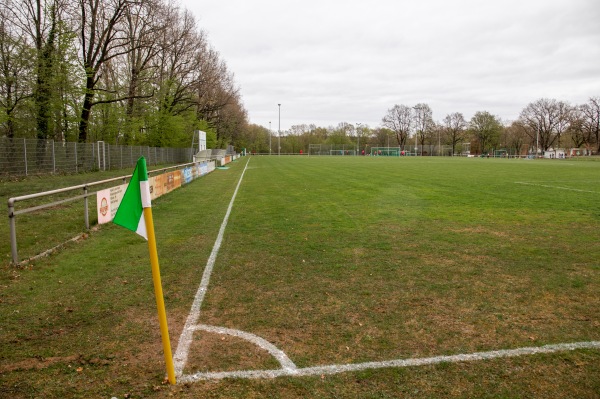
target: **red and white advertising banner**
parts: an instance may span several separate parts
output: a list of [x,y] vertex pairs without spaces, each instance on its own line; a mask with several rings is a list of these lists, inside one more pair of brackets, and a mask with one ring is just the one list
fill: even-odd
[[97,191],[98,224],[108,223],[113,219],[122,199],[128,184],[116,186],[108,189]]

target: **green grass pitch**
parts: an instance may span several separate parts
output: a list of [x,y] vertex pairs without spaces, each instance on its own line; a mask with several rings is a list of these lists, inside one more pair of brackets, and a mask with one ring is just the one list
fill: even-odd
[[[231,195],[248,159],[248,166],[229,221],[202,308],[200,323],[251,332],[274,344],[300,367],[428,357],[600,339],[600,162],[416,157],[272,157],[244,158],[153,203],[166,307],[175,347]],[[23,270],[2,268],[0,314],[5,321],[0,329],[0,389],[17,397],[59,397],[70,391],[74,396],[189,397],[477,397],[594,397],[600,390],[600,352],[593,349],[518,358],[346,373],[331,376],[287,377],[265,380],[228,380],[171,387],[161,383],[164,370],[145,241],[111,224],[93,232],[89,238]],[[197,331],[185,372],[275,368],[274,360],[244,340]]]

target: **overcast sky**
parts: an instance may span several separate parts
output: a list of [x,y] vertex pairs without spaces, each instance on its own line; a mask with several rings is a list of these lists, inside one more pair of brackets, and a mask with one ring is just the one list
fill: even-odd
[[193,12],[200,28],[208,33],[209,42],[220,54],[234,74],[251,122],[278,130],[278,103],[281,103],[281,131],[302,123],[327,127],[342,122],[367,124],[373,128],[380,126],[385,113],[396,104],[413,106],[419,103],[429,103],[435,120],[440,121],[449,113],[461,111],[468,120],[478,111],[487,111],[505,120],[515,120],[526,105],[544,96],[580,105],[593,96],[600,96],[600,0],[373,0],[369,1],[337,0],[227,0],[221,1],[179,0],[181,6]]

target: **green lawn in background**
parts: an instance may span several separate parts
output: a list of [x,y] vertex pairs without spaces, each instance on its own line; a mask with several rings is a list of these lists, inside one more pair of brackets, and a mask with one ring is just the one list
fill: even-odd
[[[238,329],[258,335],[284,351],[299,367],[456,354],[559,343],[600,340],[600,162],[417,157],[311,157],[252,157],[236,199],[199,319],[201,323]],[[224,397],[541,397],[595,397],[600,390],[600,351],[590,350],[479,362],[357,372],[332,376],[203,382],[172,387],[162,384],[164,369],[146,245],[137,235],[113,225],[104,225],[86,239],[22,270],[4,266],[0,280],[0,390],[14,397]],[[153,205],[171,340],[174,350],[234,188],[248,158],[244,158],[156,201]],[[273,368],[272,359],[251,345],[232,337],[196,332],[186,372]],[[40,235],[51,234],[51,227],[40,227]]]

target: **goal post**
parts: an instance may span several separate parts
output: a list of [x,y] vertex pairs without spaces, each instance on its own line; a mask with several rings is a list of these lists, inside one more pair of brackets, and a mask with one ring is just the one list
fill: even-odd
[[371,150],[371,156],[394,156],[399,157],[397,156],[409,155],[399,147],[372,147]]

